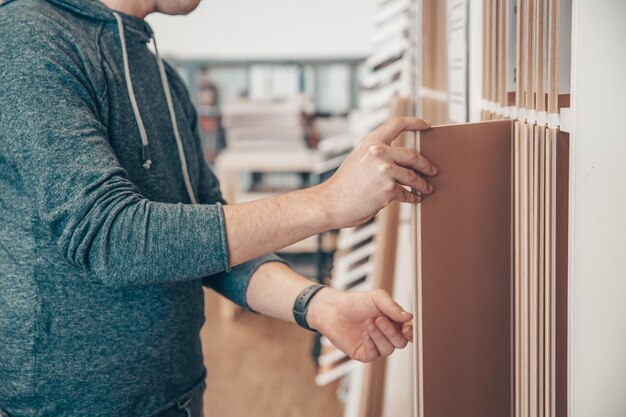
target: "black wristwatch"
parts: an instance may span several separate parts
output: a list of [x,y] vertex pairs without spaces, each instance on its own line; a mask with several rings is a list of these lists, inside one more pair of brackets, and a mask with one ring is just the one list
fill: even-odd
[[307,322],[306,318],[309,304],[314,295],[320,290],[326,286],[322,284],[312,284],[304,289],[298,296],[295,301],[293,309],[293,313],[296,323],[300,326],[308,330],[317,331],[314,329],[310,328]]

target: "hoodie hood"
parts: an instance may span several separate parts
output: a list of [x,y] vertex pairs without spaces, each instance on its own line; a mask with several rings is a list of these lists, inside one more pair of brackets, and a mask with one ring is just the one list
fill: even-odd
[[[116,24],[116,19],[114,15],[114,11],[98,0],[45,0],[58,7],[85,18],[100,21]],[[123,12],[116,12],[122,17],[126,32],[130,35],[134,35],[142,37],[144,42],[148,42],[152,38],[153,34],[152,30],[148,23],[138,17],[122,13]]]
[[97,20],[115,22],[115,20],[112,14],[112,10],[107,7],[100,0],[46,0],[55,5],[78,15]]

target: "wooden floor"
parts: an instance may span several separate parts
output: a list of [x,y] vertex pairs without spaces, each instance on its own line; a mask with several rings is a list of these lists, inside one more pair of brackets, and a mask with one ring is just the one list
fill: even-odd
[[205,417],[341,417],[344,410],[336,394],[338,385],[334,384],[320,388],[315,385],[314,380],[316,370],[310,355],[312,334],[291,324],[246,312],[240,315],[234,322],[221,321],[217,314],[217,295],[206,291],[206,323],[202,331],[203,348],[207,373],[207,387],[204,399]]

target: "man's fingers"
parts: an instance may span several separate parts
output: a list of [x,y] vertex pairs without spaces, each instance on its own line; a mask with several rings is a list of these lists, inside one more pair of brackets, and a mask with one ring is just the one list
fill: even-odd
[[394,178],[399,184],[407,186],[411,188],[424,194],[429,194],[433,192],[433,187],[423,178],[414,172],[413,170],[396,166],[393,172]]
[[421,196],[409,191],[400,185],[396,184],[394,189],[393,198],[394,200],[407,203],[414,204],[418,203],[422,201],[422,197]]
[[363,332],[362,337],[363,349],[363,353],[362,362],[371,362],[380,356],[380,355],[374,343],[370,337],[367,332]]
[[413,149],[401,147],[388,147],[386,150],[386,155],[397,164],[403,167],[411,169],[417,172],[420,172],[426,175],[432,176],[437,174],[437,169],[430,161]]
[[377,349],[381,356],[389,356],[395,349],[393,345],[385,336],[381,331],[374,323],[371,319],[368,319],[365,324],[365,327],[369,336],[374,343]]
[[404,323],[401,328],[403,336],[404,336],[408,341],[413,342],[413,327],[412,323]]
[[372,132],[371,136],[387,144],[391,144],[396,137],[401,133],[405,131],[418,131],[430,129],[430,123],[421,119],[413,117],[396,117],[389,120]]
[[392,343],[395,348],[405,348],[408,342],[398,327],[392,323],[385,317],[378,317],[375,321],[376,326],[378,327],[388,340]]
[[414,318],[412,314],[405,311],[400,305],[396,303],[386,291],[382,290],[375,290],[372,295],[372,300],[381,313],[396,322],[403,323],[408,322]]

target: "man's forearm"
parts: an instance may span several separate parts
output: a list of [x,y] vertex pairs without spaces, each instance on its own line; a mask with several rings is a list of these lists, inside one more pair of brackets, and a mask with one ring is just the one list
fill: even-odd
[[269,262],[260,266],[253,275],[248,287],[247,294],[247,301],[249,306],[254,310],[260,313],[283,320],[291,322],[295,321],[293,315],[293,306],[297,296],[303,289],[312,284],[313,282],[294,271],[288,266],[282,263],[276,262]]
[[272,252],[329,229],[333,227],[330,213],[324,205],[324,200],[322,186],[316,186],[308,189],[297,191],[272,198],[241,204],[236,204],[224,206],[224,215],[231,265],[236,265],[265,254]]

